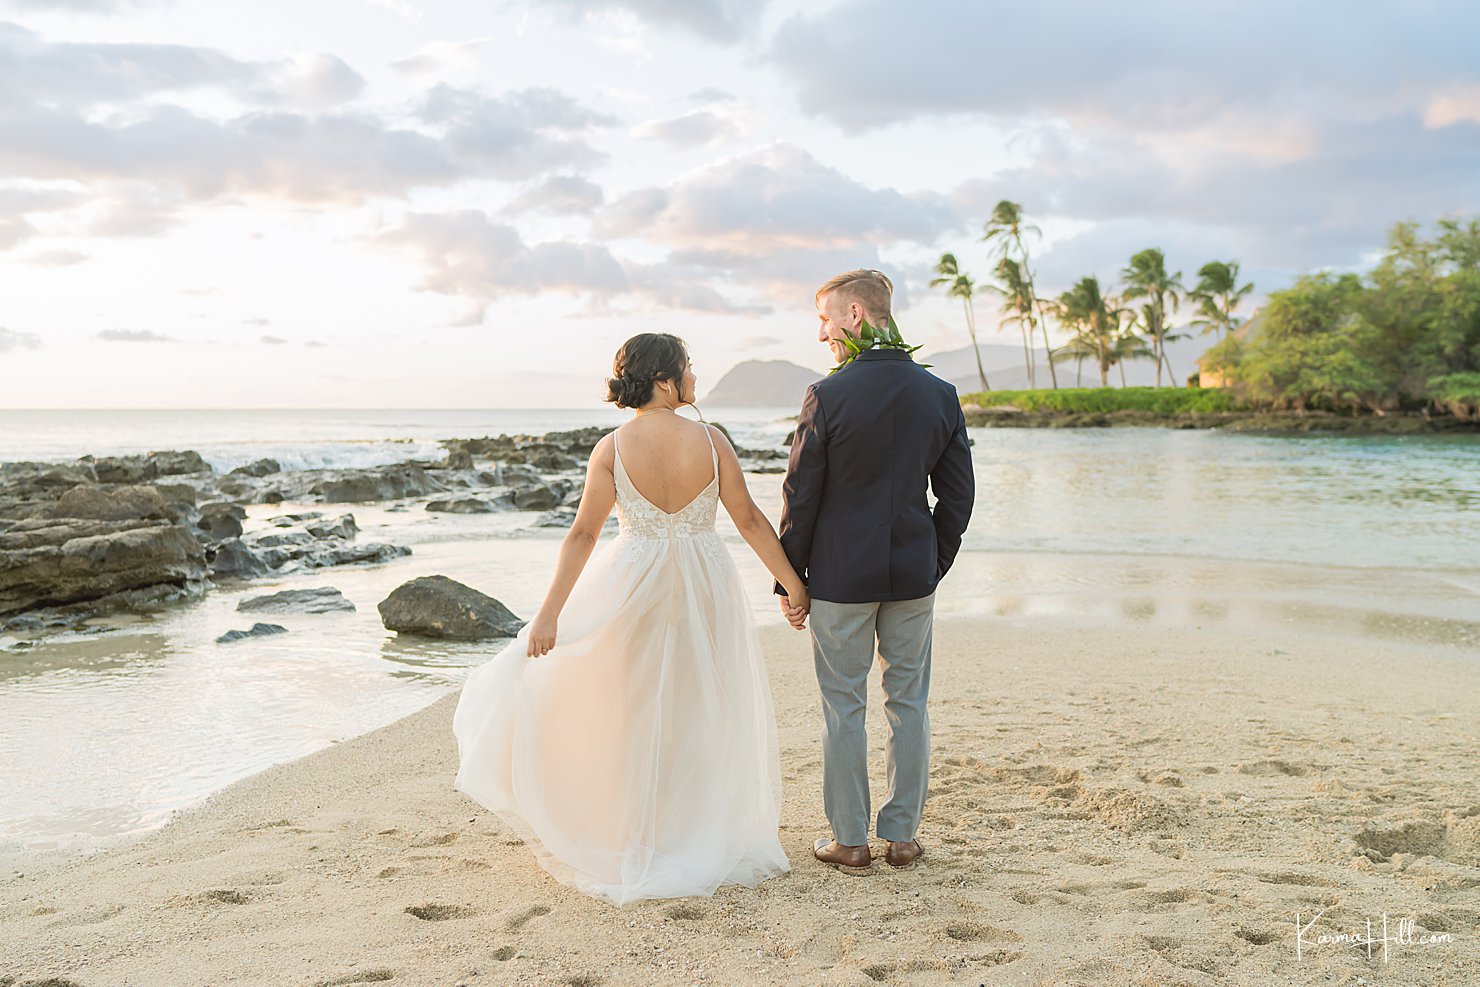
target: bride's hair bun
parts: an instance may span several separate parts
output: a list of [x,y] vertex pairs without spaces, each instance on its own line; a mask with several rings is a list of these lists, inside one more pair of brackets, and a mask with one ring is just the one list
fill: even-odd
[[607,382],[608,394],[605,400],[623,408],[634,408],[647,404],[652,398],[655,381],[664,380],[680,382],[688,358],[685,345],[678,337],[664,333],[642,333],[627,340],[618,351],[613,362],[613,375]]

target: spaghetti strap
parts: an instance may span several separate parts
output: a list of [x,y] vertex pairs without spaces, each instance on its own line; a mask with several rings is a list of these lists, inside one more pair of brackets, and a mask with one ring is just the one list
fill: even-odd
[[713,442],[711,426],[704,422],[704,430],[711,446],[711,453],[713,477],[711,482],[719,480],[717,450]]

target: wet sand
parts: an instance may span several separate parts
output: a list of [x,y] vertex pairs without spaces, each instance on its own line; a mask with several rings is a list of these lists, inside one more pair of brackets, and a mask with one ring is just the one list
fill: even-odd
[[[1067,627],[1060,620],[944,614],[938,621],[932,698],[933,784],[921,835],[928,856],[914,870],[847,877],[810,859],[812,839],[824,834],[817,699],[806,637],[773,625],[763,631],[777,704],[786,790],[782,838],[794,869],[756,889],[724,888],[711,898],[640,902],[621,910],[555,884],[492,816],[451,789],[457,751],[449,727],[455,694],[384,728],[235,783],[141,842],[39,867],[0,886],[0,984],[152,985],[503,984],[1244,984],[1361,983],[1451,985],[1480,983],[1480,653],[1473,649],[1298,632],[1284,627]],[[1320,936],[1380,934],[1385,913],[1391,942],[1371,946],[1318,941]],[[871,716],[876,790],[882,790],[882,715]]]

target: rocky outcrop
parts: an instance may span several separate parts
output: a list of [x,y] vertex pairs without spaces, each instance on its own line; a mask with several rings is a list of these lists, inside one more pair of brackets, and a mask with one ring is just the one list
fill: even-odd
[[236,609],[240,612],[298,613],[314,614],[337,611],[355,611],[357,607],[336,588],[328,587],[286,590],[272,594],[245,599],[239,602]]
[[463,641],[513,637],[525,623],[495,599],[445,576],[433,575],[410,580],[400,586],[378,605],[383,625],[388,629],[407,634]]
[[204,593],[208,571],[203,547],[188,528],[163,519],[30,518],[19,521],[0,534],[0,616],[46,607],[83,603],[95,604],[95,612],[195,597]]
[[251,628],[245,631],[233,629],[222,634],[215,639],[216,643],[228,643],[246,638],[266,636],[276,634],[287,633],[287,628],[276,624],[258,622],[253,624]]
[[352,513],[329,520],[323,519],[320,513],[274,517],[271,528],[224,541],[213,549],[210,556],[212,574],[219,577],[250,578],[270,572],[281,573],[355,563],[377,563],[412,554],[409,547],[380,543],[353,544],[358,528]]
[[213,470],[198,453],[190,450],[180,451],[170,450],[149,453],[145,455],[111,456],[96,458],[89,455],[78,458],[77,463],[91,466],[96,475],[96,482],[108,483],[138,484],[163,476],[173,476],[197,474],[212,474]]
[[99,520],[168,519],[168,513],[164,499],[155,487],[144,485],[132,485],[98,486],[82,484],[68,489],[41,513],[43,517]]
[[443,492],[448,488],[419,466],[411,464],[399,464],[372,470],[344,470],[322,471],[331,475],[316,481],[309,487],[308,492],[317,495],[326,503],[369,502],[415,497]]
[[282,468],[277,460],[269,458],[262,458],[245,465],[231,469],[230,474],[261,477],[281,472]]
[[495,513],[514,509],[512,497],[506,495],[499,498],[477,498],[467,497],[448,500],[437,500],[428,502],[425,509],[430,512],[462,514]]

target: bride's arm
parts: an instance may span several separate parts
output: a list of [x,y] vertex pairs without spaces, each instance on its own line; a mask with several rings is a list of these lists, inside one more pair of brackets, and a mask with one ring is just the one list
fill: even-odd
[[596,444],[589,460],[585,485],[575,519],[561,546],[555,575],[542,606],[531,623],[528,638],[527,656],[533,657],[545,655],[555,645],[558,618],[575,584],[591,555],[603,526],[615,503],[613,439],[609,433]]
[[721,500],[741,535],[787,594],[787,600],[791,606],[806,609],[810,606],[807,587],[795,570],[782,547],[772,524],[751,498],[736,453],[722,432],[709,425],[718,452]]

